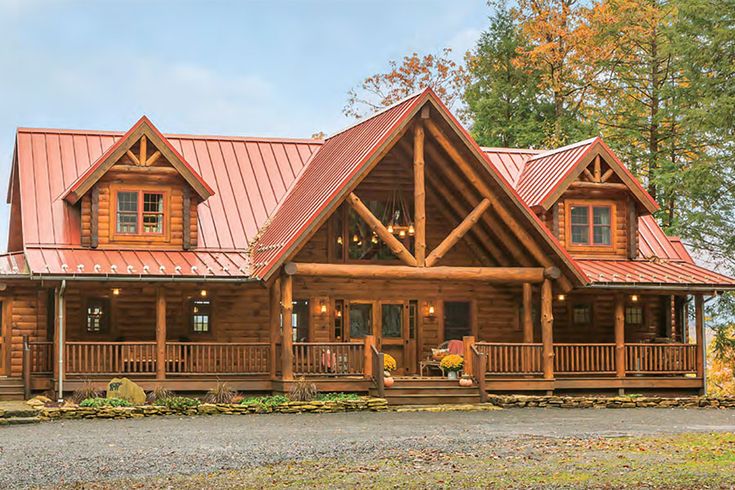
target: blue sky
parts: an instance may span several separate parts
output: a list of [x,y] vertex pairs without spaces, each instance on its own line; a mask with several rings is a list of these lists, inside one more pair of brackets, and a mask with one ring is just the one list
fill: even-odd
[[[347,1],[145,1],[66,1],[0,0],[0,174],[0,182],[7,183],[16,126],[125,130],[144,113],[163,131],[179,133],[307,137],[317,131],[334,132],[350,122],[341,112],[348,91],[368,75],[385,69],[388,61],[413,52],[435,52],[446,46],[453,48],[457,57],[472,47],[487,23],[490,11],[483,0]],[[7,229],[7,205],[0,212],[0,250],[5,248]]]

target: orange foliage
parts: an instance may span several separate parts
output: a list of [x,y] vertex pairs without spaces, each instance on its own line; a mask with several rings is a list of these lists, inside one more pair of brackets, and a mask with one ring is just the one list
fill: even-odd
[[409,56],[405,56],[400,64],[394,60],[389,61],[389,71],[370,76],[364,80],[358,88],[350,90],[347,103],[343,111],[345,115],[360,118],[378,111],[397,102],[411,94],[430,86],[449,107],[460,97],[468,79],[466,68],[451,59],[451,49],[445,48],[441,53],[421,55],[415,52]]

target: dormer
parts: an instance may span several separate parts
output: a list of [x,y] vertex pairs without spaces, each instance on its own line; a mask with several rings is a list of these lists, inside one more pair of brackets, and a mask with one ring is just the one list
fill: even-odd
[[636,258],[638,248],[637,218],[654,213],[659,208],[654,200],[600,138],[594,138],[555,150],[541,153],[528,159],[518,183],[518,192],[552,231],[566,249],[575,257]]
[[81,245],[93,248],[134,248],[189,249],[197,246],[197,206],[213,194],[212,190],[197,172],[185,161],[183,157],[147,118],[143,117],[113,145],[67,190],[64,198],[69,205],[80,207],[81,225]]

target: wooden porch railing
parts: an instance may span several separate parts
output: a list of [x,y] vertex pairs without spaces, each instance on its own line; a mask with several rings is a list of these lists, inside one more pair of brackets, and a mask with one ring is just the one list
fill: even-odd
[[108,375],[131,374],[155,374],[156,342],[83,342],[73,341],[65,343],[65,373],[70,375],[85,374],[103,374]]
[[507,343],[491,343],[477,342],[474,345],[479,354],[483,354],[486,356],[485,371],[489,374],[511,375],[516,374],[526,375],[537,374],[542,374],[543,370],[542,361],[543,344]]
[[293,371],[295,375],[328,375],[333,376],[356,375],[364,375],[365,343],[337,342],[328,343],[293,343]]
[[187,375],[196,374],[206,375],[213,374],[241,375],[270,374],[270,343],[237,343],[215,342],[166,342],[166,373]]
[[697,369],[696,363],[697,351],[697,346],[693,344],[626,344],[626,372],[633,374],[679,374],[696,373]]
[[571,343],[567,344],[554,344],[554,374],[606,374],[615,373],[616,369],[615,358],[615,344],[603,343]]
[[53,341],[28,341],[28,348],[30,356],[30,373],[34,375],[50,375],[53,371],[53,361],[54,357],[53,346]]
[[373,369],[373,378],[378,396],[383,397],[385,392],[384,379],[384,353],[379,352],[373,344],[370,348],[371,350]]
[[477,344],[473,344],[470,349],[471,355],[471,361],[473,377],[477,383],[480,396],[480,401],[484,404],[487,400],[488,396],[486,388],[486,379],[485,381],[486,367],[488,364],[488,358],[487,354],[480,352],[477,347]]

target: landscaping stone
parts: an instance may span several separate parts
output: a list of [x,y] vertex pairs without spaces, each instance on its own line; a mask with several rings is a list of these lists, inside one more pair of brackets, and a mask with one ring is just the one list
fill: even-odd
[[143,389],[138,385],[127,378],[113,378],[108,384],[106,398],[117,398],[125,400],[135,405],[140,405],[146,402],[146,395]]
[[672,398],[660,397],[626,396],[605,397],[599,396],[557,396],[501,395],[489,395],[488,402],[504,408],[536,407],[565,408],[606,408],[615,409],[638,408],[726,408],[731,409],[735,408],[735,396],[717,397],[686,397]]

